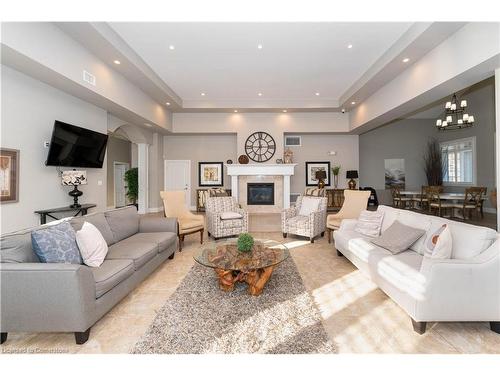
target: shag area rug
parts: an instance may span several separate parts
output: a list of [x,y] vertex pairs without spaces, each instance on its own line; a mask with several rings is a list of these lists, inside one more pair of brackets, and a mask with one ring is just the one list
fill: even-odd
[[257,297],[247,294],[247,284],[239,282],[233,292],[224,292],[219,289],[217,278],[213,269],[202,266],[196,263],[162,308],[145,334],[130,352],[137,354],[150,353],[180,354],[185,353],[281,353],[285,354],[306,353],[336,353],[335,347],[329,339],[321,321],[320,313],[314,303],[312,296],[307,292],[294,262],[290,257],[277,267],[261,295]]

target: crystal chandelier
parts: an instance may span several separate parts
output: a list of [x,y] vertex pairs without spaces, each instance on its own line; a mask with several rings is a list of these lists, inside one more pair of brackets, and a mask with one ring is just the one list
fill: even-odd
[[440,130],[453,130],[471,127],[474,125],[474,116],[470,115],[465,112],[467,108],[467,100],[461,100],[459,104],[458,102],[456,94],[453,94],[451,101],[446,102],[445,106],[444,119],[440,119],[436,120],[436,127]]

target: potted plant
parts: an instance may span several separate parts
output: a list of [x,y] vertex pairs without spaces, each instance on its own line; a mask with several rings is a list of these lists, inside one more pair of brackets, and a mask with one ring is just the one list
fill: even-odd
[[238,238],[237,245],[238,251],[245,253],[250,252],[252,249],[254,243],[254,239],[253,238],[250,234],[246,233],[241,233]]
[[131,168],[125,172],[124,177],[127,187],[126,185],[127,192],[126,194],[130,201],[138,208],[137,200],[138,198],[138,168]]
[[334,176],[334,188],[336,189],[338,186],[338,178],[341,168],[341,166],[339,165],[335,165],[335,166],[331,168],[333,176]]
[[424,159],[424,170],[427,178],[427,182],[429,186],[441,186],[443,182],[444,169],[444,165],[443,161],[440,147],[438,141],[435,139],[430,139],[427,144],[423,159]]

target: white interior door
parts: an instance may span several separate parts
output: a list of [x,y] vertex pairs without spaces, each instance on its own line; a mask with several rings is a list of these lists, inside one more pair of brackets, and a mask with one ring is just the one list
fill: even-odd
[[187,207],[191,208],[191,160],[165,160],[165,170],[164,177],[165,175],[164,190],[167,191],[172,191],[185,190],[186,202]]
[[124,176],[129,167],[128,163],[114,162],[114,195],[115,199],[114,206],[118,208],[119,207],[123,207],[127,205],[126,189],[125,184]]

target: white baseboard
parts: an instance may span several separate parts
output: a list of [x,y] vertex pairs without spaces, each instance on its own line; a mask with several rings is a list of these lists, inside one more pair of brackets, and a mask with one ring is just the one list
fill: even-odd
[[163,208],[161,207],[157,207],[155,208],[148,208],[148,213],[155,213],[162,212]]

